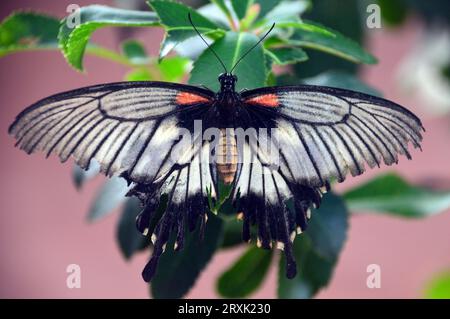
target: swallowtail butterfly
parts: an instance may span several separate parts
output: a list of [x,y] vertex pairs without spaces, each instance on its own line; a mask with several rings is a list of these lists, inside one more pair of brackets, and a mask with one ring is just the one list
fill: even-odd
[[[19,114],[8,131],[17,139],[17,145],[28,153],[42,151],[49,155],[55,152],[63,162],[72,157],[80,167],[87,169],[94,158],[100,165],[102,171],[106,176],[120,175],[134,186],[129,194],[139,197],[144,207],[137,220],[137,228],[146,235],[155,212],[160,204],[161,194],[167,194],[167,205],[151,236],[154,245],[152,257],[142,272],[144,280],[150,281],[171,234],[176,237],[174,250],[182,249],[185,231],[193,231],[197,226],[204,227],[210,210],[210,201],[218,198],[219,183],[231,186],[230,196],[238,214],[243,220],[243,241],[250,241],[250,226],[256,225],[257,245],[270,250],[273,244],[284,251],[286,258],[286,274],[290,279],[296,275],[296,265],[292,250],[294,237],[306,229],[311,206],[319,206],[322,194],[331,181],[343,182],[348,174],[355,176],[364,173],[366,164],[371,168],[384,163],[388,165],[398,162],[399,154],[411,159],[407,144],[420,148],[422,125],[420,120],[410,111],[388,100],[356,92],[335,88],[305,85],[261,88],[236,92],[235,87],[237,76],[226,70],[218,77],[221,87],[219,92],[196,86],[162,82],[126,82],[96,85],[54,95],[37,102]],[[277,150],[275,157],[264,144],[268,141]],[[252,138],[260,129],[265,129],[267,134]],[[183,138],[187,133],[191,138],[189,143]],[[206,134],[215,128],[215,134]]]

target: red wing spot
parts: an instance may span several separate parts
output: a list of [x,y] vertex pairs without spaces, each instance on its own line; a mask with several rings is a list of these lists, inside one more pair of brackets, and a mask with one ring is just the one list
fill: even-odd
[[176,100],[177,104],[182,105],[187,105],[200,103],[204,103],[209,101],[208,99],[202,96],[195,94],[187,92],[181,92],[177,94]]
[[247,100],[247,103],[261,105],[267,107],[278,107],[279,103],[278,98],[276,94],[265,94],[263,95],[259,95],[254,97]]

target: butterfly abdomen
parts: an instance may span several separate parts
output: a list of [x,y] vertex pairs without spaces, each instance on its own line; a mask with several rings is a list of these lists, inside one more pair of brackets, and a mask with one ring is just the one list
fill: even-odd
[[216,165],[219,177],[224,184],[229,185],[233,183],[235,174],[237,169],[237,159],[238,161],[237,147],[235,133],[233,128],[228,128],[226,129],[221,129],[220,138],[217,146],[216,161]]

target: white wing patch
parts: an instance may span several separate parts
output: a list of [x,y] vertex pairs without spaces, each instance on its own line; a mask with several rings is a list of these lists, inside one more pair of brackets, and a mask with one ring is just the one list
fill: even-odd
[[305,122],[309,122],[317,124],[324,123],[334,123],[342,120],[345,115],[349,113],[349,103],[339,97],[318,92],[310,92],[290,91],[288,92],[280,92],[278,95],[279,102],[283,107],[283,113],[294,118]]

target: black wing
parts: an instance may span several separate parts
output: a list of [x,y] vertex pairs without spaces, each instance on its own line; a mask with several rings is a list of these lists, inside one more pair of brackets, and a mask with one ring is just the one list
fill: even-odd
[[296,86],[292,87],[270,87],[242,92],[242,108],[250,122],[249,127],[274,129],[269,132],[271,143],[278,152],[267,152],[273,148],[260,138],[258,143],[244,143],[239,166],[232,195],[236,205],[243,214],[244,222],[244,239],[250,239],[250,223],[258,224],[258,245],[269,248],[274,240],[280,249],[284,249],[287,259],[287,277],[293,277],[296,272],[295,261],[292,255],[292,243],[296,234],[304,230],[310,215],[309,206],[320,204],[322,194],[332,180],[343,181],[349,172],[354,176],[364,173],[366,163],[371,167],[384,163],[388,165],[398,162],[398,153],[410,158],[407,144],[412,143],[414,147],[420,147],[422,124],[416,116],[404,108],[390,101],[364,94],[340,89],[310,86]]
[[147,234],[152,216],[158,205],[162,194],[167,194],[169,200],[165,211],[151,236],[155,244],[153,257],[144,271],[144,278],[149,281],[154,272],[154,268],[172,230],[178,233],[177,246],[181,249],[185,222],[193,229],[199,219],[205,222],[208,209],[208,192],[214,199],[216,186],[213,180],[213,167],[202,163],[201,158],[210,154],[209,144],[182,138],[189,137],[197,140],[202,137],[194,132],[194,121],[203,119],[212,106],[214,93],[208,90],[190,86],[160,82],[124,82],[93,86],[55,95],[42,100],[20,113],[8,131],[17,139],[17,145],[28,153],[42,151],[49,155],[53,153],[57,154],[63,162],[72,156],[77,164],[86,169],[94,158],[99,164],[103,173],[107,175],[121,175],[136,187],[129,193],[139,196],[146,206],[137,221],[138,227],[143,233]]

